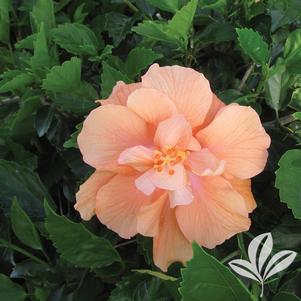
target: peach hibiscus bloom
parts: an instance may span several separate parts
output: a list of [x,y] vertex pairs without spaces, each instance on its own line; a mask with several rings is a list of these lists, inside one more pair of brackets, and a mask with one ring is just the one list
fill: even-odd
[[127,85],[122,82],[118,82],[109,98],[100,102],[103,104],[89,114],[78,137],[78,143],[85,162],[96,169],[90,178],[80,186],[75,207],[80,213],[83,220],[89,220],[95,213],[101,222],[127,240],[138,233],[153,238],[153,255],[155,264],[164,271],[175,261],[185,262],[192,257],[191,243],[195,241],[206,248],[213,248],[237,233],[248,230],[251,222],[248,215],[256,206],[251,190],[250,179],[262,171],[266,163],[270,139],[263,128],[257,113],[252,108],[235,104],[225,105],[212,93],[208,80],[200,73],[192,69],[178,66],[164,67],[154,63],[142,78],[142,82]]

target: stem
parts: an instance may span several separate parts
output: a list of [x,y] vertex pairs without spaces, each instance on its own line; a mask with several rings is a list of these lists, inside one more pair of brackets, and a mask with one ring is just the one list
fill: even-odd
[[124,3],[135,13],[139,12],[138,8],[134,5],[128,0],[123,0]]
[[244,244],[243,235],[244,234],[240,233],[237,236],[237,241],[238,245],[242,258],[247,259],[248,257]]
[[49,264],[43,260],[37,257],[23,249],[9,242],[2,239],[0,239],[0,247],[9,248],[18,252],[28,257],[34,261],[43,265],[49,267]]
[[241,90],[249,77],[251,74],[255,66],[254,62],[247,70],[244,75],[238,88],[238,90]]
[[241,251],[237,250],[233,252],[228,255],[221,260],[221,263],[224,263],[237,256],[241,253],[239,252]]
[[263,123],[263,126],[267,128],[272,128],[277,124],[281,125],[282,126],[283,126],[292,122],[296,120],[295,119],[292,115],[289,115],[282,117],[277,120],[273,121],[268,121],[270,122]]
[[261,285],[261,292],[260,297],[262,298],[263,297],[264,289],[264,283],[262,280]]
[[122,247],[133,243],[137,241],[134,239],[132,240],[131,240],[118,244],[113,247],[117,248]]

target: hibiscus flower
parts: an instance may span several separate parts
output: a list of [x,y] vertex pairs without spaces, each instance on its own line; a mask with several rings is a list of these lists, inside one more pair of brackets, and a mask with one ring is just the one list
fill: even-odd
[[127,240],[138,233],[153,238],[153,251],[154,263],[164,271],[176,260],[184,263],[192,257],[191,243],[195,241],[206,248],[212,248],[238,233],[249,229],[250,225],[249,213],[253,211],[256,206],[251,190],[250,179],[262,171],[266,163],[270,139],[263,128],[258,115],[252,108],[236,104],[226,105],[212,93],[208,80],[200,73],[192,69],[179,66],[161,67],[157,64],[153,64],[142,78],[141,82],[127,85],[122,82],[118,82],[109,98],[101,101],[101,105],[89,114],[78,137],[78,144],[85,162],[95,168],[95,172],[80,188],[75,206],[84,220],[89,220],[95,213],[101,222]]

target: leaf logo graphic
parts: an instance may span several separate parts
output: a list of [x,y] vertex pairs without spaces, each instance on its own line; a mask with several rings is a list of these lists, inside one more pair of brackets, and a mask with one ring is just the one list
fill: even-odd
[[233,260],[228,263],[233,270],[240,275],[256,281],[261,284],[261,293],[260,297],[263,297],[264,285],[265,281],[274,275],[287,268],[294,260],[297,254],[296,252],[288,250],[281,251],[272,256],[270,260],[267,261],[270,256],[272,252],[273,245],[273,241],[271,233],[264,233],[254,238],[249,245],[248,249],[248,253],[249,261],[241,259],[237,259]]

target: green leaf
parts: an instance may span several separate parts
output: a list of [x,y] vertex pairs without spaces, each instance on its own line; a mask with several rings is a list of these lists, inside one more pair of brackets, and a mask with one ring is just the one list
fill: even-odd
[[109,96],[111,92],[117,81],[123,81],[126,83],[130,83],[131,81],[126,75],[122,73],[118,70],[112,67],[107,63],[103,61],[102,65],[103,71],[102,69],[101,80],[101,94],[103,98],[105,98]]
[[200,247],[195,242],[193,245],[194,255],[192,259],[187,263],[187,267],[181,270],[182,272],[183,281],[181,284],[180,292],[183,297],[183,301],[222,301],[253,301],[251,295],[239,279],[225,266],[212,256],[208,254]]
[[16,198],[14,198],[12,203],[11,212],[11,218],[12,228],[15,234],[21,242],[30,247],[37,250],[41,250],[43,249],[39,235],[34,225],[29,217],[23,210],[20,206]]
[[198,1],[196,0],[192,0],[179,10],[176,13],[171,20],[170,19],[167,23],[155,21],[144,21],[137,26],[132,28],[133,31],[143,36],[151,38],[157,40],[174,44],[186,50],[188,41],[189,31],[192,25]]
[[46,221],[45,226],[54,245],[63,259],[76,266],[82,268],[97,269],[108,266],[114,263],[122,264],[122,261],[117,251],[113,247],[109,241],[103,238],[97,236],[87,230],[83,224],[73,222],[67,219],[66,217],[57,215],[50,207],[46,201],[45,203]]
[[9,15],[9,11],[11,3],[11,0],[1,0],[0,3],[0,41],[4,42],[2,43],[7,43],[9,42],[10,24]]
[[286,66],[289,72],[299,74],[301,74],[301,50],[300,52],[301,46],[301,29],[297,29],[289,35],[286,41],[284,49],[284,57]]
[[179,0],[164,0],[166,1],[158,0],[147,0],[148,3],[164,11],[169,11],[167,12],[175,13],[179,8]]
[[72,23],[64,23],[66,24],[60,25],[56,28],[51,30],[51,34],[54,41],[62,48],[73,54],[78,55],[87,55],[96,56],[101,46],[98,41],[98,40],[93,31],[86,26],[82,24]]
[[152,49],[149,49],[141,47],[137,47],[132,50],[129,54],[127,60],[125,64],[125,70],[126,70],[129,77],[133,78],[141,73],[140,72],[146,68],[151,64],[158,59],[162,57],[162,55],[153,51]]
[[63,147],[66,148],[78,148],[77,139],[78,136],[81,131],[83,124],[82,122],[77,125],[76,124],[76,128],[77,130],[73,133],[71,134],[70,139],[69,139],[64,143]]
[[278,164],[279,168],[276,172],[276,178],[275,187],[279,189],[280,200],[285,203],[292,211],[293,215],[297,218],[301,219],[301,205],[300,207],[301,199],[301,188],[300,184],[301,172],[301,150],[295,149],[286,152],[281,158]]
[[301,112],[296,112],[292,114],[296,120],[297,120],[301,121]]
[[269,0],[268,3],[268,11],[271,17],[272,24],[271,25],[271,31],[273,32],[284,25],[290,24],[296,21],[300,18],[301,14],[301,4],[300,0]]
[[12,139],[7,139],[5,143],[8,150],[12,153],[14,161],[15,161],[22,166],[26,167],[34,171],[37,167],[37,156],[33,153],[25,149],[23,145],[22,144],[18,144],[11,140]]
[[41,74],[43,77],[44,73],[45,72],[39,72],[45,68],[49,68],[50,64],[50,59],[48,51],[47,41],[46,36],[44,22],[42,22],[40,26],[40,29],[36,36],[36,39],[34,43],[34,54],[30,61],[30,64],[33,70],[37,72],[37,74]]
[[286,69],[285,65],[278,64],[271,67],[268,73],[266,82],[265,83],[266,101],[268,105],[277,111],[286,106],[290,100],[286,98],[290,82],[290,77]]
[[19,284],[15,283],[9,279],[6,275],[2,274],[0,274],[0,300],[7,301],[24,301],[26,296],[26,294],[24,290]]
[[34,82],[34,78],[33,75],[25,73],[21,73],[17,75],[17,76],[10,80],[2,80],[0,83],[0,93],[5,93],[11,91],[17,90],[18,89],[22,89],[27,86]]
[[56,22],[55,21],[54,9],[53,0],[36,0],[36,3],[31,12],[32,26],[34,31],[37,32],[41,29],[40,28],[42,22],[44,23],[46,32],[50,29],[55,27]]
[[273,297],[272,301],[301,301],[301,299],[299,298],[295,295],[289,292],[281,292],[279,293]]
[[169,281],[177,281],[178,279],[174,277],[170,276],[160,272],[151,270],[143,269],[134,269],[133,272],[136,272],[142,274],[148,274],[148,275],[156,277],[162,280]]
[[64,92],[76,90],[80,84],[81,78],[81,60],[76,57],[72,57],[69,61],[65,61],[61,66],[54,66],[49,72],[46,77],[43,81],[43,89],[45,89],[54,92]]
[[13,197],[17,197],[21,206],[30,217],[40,218],[44,215],[43,211],[43,207],[42,200],[46,198],[48,200],[52,201],[50,196],[41,181],[37,174],[31,170],[25,167],[19,165],[14,162],[4,160],[0,160],[0,184],[1,198],[0,202],[1,206],[5,213],[9,213],[11,206],[11,201]]
[[240,29],[237,28],[236,31],[238,35],[238,39],[240,47],[243,49],[244,53],[250,57],[254,62],[262,65],[267,63],[269,58],[269,52],[268,45],[263,39],[258,32],[254,31],[251,29],[246,28]]
[[95,102],[99,97],[97,92],[92,85],[87,82],[82,81],[75,90],[71,91],[67,93],[57,93],[51,97],[55,105],[61,108],[62,110],[81,115],[85,114],[89,112],[97,106]]
[[55,111],[53,106],[43,106],[37,113],[35,122],[35,126],[37,131],[38,136],[41,137],[45,135],[49,129],[50,126],[54,116]]

